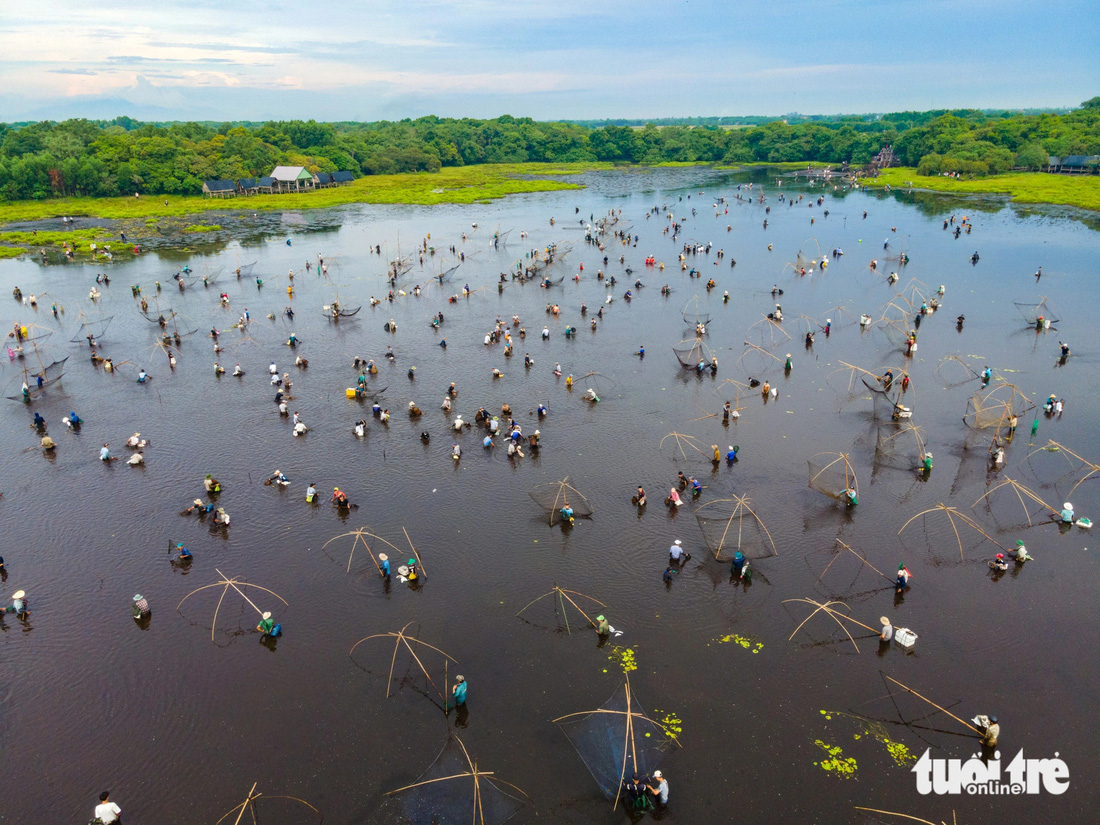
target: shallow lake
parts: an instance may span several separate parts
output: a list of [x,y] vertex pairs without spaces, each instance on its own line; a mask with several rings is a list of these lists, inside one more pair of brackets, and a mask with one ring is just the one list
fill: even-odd
[[[1099,794],[1087,779],[1100,771],[1090,720],[1097,701],[1096,549],[1087,530],[1060,531],[1032,498],[1001,484],[1010,478],[1056,509],[1099,460],[1096,321],[1098,233],[1072,213],[916,194],[859,192],[759,174],[670,169],[584,175],[585,190],[537,194],[468,207],[350,207],[324,212],[210,217],[226,227],[201,248],[166,239],[130,263],[43,266],[32,258],[0,262],[0,289],[39,295],[37,311],[5,296],[7,319],[55,331],[40,347],[45,363],[69,355],[63,380],[30,406],[5,400],[0,435],[6,597],[27,589],[32,614],[0,620],[0,735],[7,757],[0,822],[87,822],[99,791],[110,787],[127,823],[211,823],[256,790],[308,799],[330,823],[394,823],[405,809],[385,792],[415,782],[455,730],[479,766],[531,795],[514,822],[621,822],[554,718],[599,707],[622,688],[626,660],[633,697],[647,714],[682,730],[661,764],[671,789],[667,821],[863,823],[857,805],[958,822],[1092,822]],[[1071,773],[1068,793],[988,797],[919,795],[906,753],[965,759],[979,749],[974,734],[884,678],[894,678],[961,717],[1000,715],[1002,756],[1062,757]],[[753,563],[757,576],[746,586],[707,550],[694,509],[745,495],[778,551]],[[1040,404],[1050,393],[1066,400],[1061,418],[1025,413],[997,471],[987,455],[994,428],[974,432],[963,419],[980,383],[960,362]],[[879,445],[898,426],[879,418],[855,368],[911,376],[903,400],[935,461],[929,477],[915,472],[915,448]],[[542,448],[518,460],[482,447],[476,428],[454,437],[440,404],[451,381],[464,419],[508,403],[526,435],[539,428]],[[859,482],[859,506],[847,509],[809,486],[808,459],[822,452],[846,453]],[[851,617],[874,627],[882,615],[920,636],[909,652],[850,624],[856,645],[823,613],[789,637],[813,609],[804,599],[845,601]],[[402,550],[369,540],[396,561],[415,544],[426,573],[418,588],[381,580],[366,550],[341,534],[364,527]],[[554,528],[527,492],[564,477],[592,503],[594,517]],[[567,633],[548,598],[516,613],[556,585],[597,599],[617,632],[604,645],[572,609]],[[917,308],[943,284],[942,309],[921,322],[917,351],[908,359],[879,321]],[[682,369],[671,350],[709,313],[705,342],[718,360],[717,376]],[[388,427],[352,398],[355,356],[375,360]],[[205,473],[218,477],[231,528],[179,514],[202,490]],[[408,626],[408,631],[454,657],[419,648],[432,684],[400,650],[386,698],[393,640],[363,638]],[[174,371],[131,292],[131,284],[184,335]],[[275,591],[246,590],[285,630],[275,644],[260,639],[255,609],[232,590],[213,588],[218,572]],[[555,242],[554,286],[497,280]],[[291,405],[311,430],[297,439],[273,402],[270,362],[292,378]],[[635,241],[588,245],[582,226],[614,210]],[[91,364],[80,322],[110,315],[98,350],[118,365],[113,374]],[[661,503],[680,470],[706,485],[698,500],[670,510]],[[468,714],[443,716],[438,695],[461,672],[469,681]],[[994,578],[987,560],[1023,538],[1035,560]],[[526,328],[513,357],[482,341],[499,318]],[[144,468],[99,462],[102,443],[124,459],[133,432],[150,441]],[[1014,303],[1045,298],[1057,323],[1043,334],[1028,328]],[[2,359],[6,395],[18,395],[24,367],[38,364],[29,345],[23,362]],[[1072,492],[1079,515],[1100,514],[1096,475]],[[275,800],[260,817],[280,824],[317,821]],[[667,547],[678,538],[692,556],[666,587]],[[30,419],[39,410],[59,447],[45,458]],[[413,263],[388,302],[387,263],[400,255]],[[470,821],[470,804],[439,802],[440,821]],[[912,587],[898,599],[890,582],[900,561],[913,572]],[[321,309],[335,299],[362,311],[335,324]],[[959,509],[990,537],[940,511],[906,522],[940,503]],[[326,502],[336,485],[360,506],[343,515]],[[135,592],[153,605],[147,627],[129,615]],[[792,266],[799,252],[830,264],[803,277]],[[778,398],[737,389],[751,377],[771,380]],[[739,461],[712,466],[711,447],[739,446]],[[700,279],[679,268],[684,243],[714,244],[686,261]],[[953,215],[974,225],[957,240],[942,224]],[[175,541],[194,552],[190,566],[173,565]],[[111,275],[96,305],[88,297],[98,272]],[[262,484],[276,468],[292,479],[286,490]],[[214,362],[245,369],[245,377],[214,376]],[[466,260],[444,284],[434,276],[456,264],[452,244]],[[172,277],[186,262],[192,270],[182,295]],[[719,412],[729,399],[741,416],[726,427]],[[642,512],[629,499],[640,483],[650,496]],[[61,426],[69,410],[85,419],[79,432]],[[1084,458],[1040,450],[1051,439]],[[782,303],[782,331],[762,319]],[[1058,366],[1058,341],[1069,342],[1074,355]],[[593,381],[601,402],[581,400]],[[314,481],[322,503],[303,500]],[[247,307],[247,331],[231,328]]]

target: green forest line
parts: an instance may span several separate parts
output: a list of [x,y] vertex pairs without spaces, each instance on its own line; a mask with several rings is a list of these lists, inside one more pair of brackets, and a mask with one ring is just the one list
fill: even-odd
[[567,122],[542,122],[505,115],[491,120],[424,118],[394,122],[360,123],[318,123],[314,121],[283,121],[244,125],[191,123],[147,124],[123,117],[110,121],[73,120],[19,125],[0,124],[0,201],[44,200],[67,197],[112,197],[140,195],[199,195],[206,180],[254,178],[268,175],[276,165],[302,166],[313,172],[351,171],[356,178],[502,164],[628,164],[697,163],[731,165],[754,163],[848,163],[862,168],[885,146],[892,146],[899,163],[928,176],[947,171],[973,176],[1039,169],[1049,156],[1100,155],[1100,96],[1067,113],[991,113],[975,110],[919,112],[787,122],[781,119],[734,129],[713,125],[586,126]]

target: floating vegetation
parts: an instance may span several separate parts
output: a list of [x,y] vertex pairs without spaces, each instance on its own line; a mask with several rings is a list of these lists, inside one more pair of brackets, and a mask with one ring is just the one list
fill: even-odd
[[[608,659],[615,662],[620,666],[625,674],[637,670],[637,666],[635,656],[633,649],[613,646]],[[608,672],[605,668],[603,672]]]
[[906,767],[917,762],[917,757],[913,755],[907,746],[902,743],[891,740],[888,735],[885,726],[881,724],[857,715],[839,711],[819,710],[820,714],[828,721],[832,720],[834,716],[839,716],[854,720],[862,728],[862,733],[853,734],[853,739],[859,741],[863,735],[867,735],[884,745],[888,753],[898,767]]
[[217,224],[193,224],[186,227],[183,231],[190,233],[200,233],[221,230],[221,226]]
[[[682,732],[682,721],[675,712],[653,708],[654,718],[660,723],[669,739],[678,742],[679,736]],[[650,738],[651,734],[648,731],[645,735]]]
[[844,757],[842,749],[838,746],[829,745],[822,740],[818,739],[814,743],[825,752],[828,758],[814,763],[824,770],[843,778],[853,778],[858,770],[856,759],[849,757]]
[[731,633],[720,637],[715,640],[718,644],[733,643],[753,652],[754,654],[760,652],[764,646],[763,642],[757,637],[753,636],[743,636],[735,633]]

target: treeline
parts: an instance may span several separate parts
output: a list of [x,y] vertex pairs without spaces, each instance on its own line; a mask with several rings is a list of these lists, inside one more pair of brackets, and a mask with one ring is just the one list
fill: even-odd
[[896,125],[920,125],[947,113],[966,118],[976,115],[986,117],[1005,118],[1017,115],[1064,114],[1068,109],[1046,109],[1001,110],[933,110],[922,112],[906,112],[885,114],[811,115],[788,113],[779,118],[772,116],[718,116],[674,117],[650,119],[626,118],[610,118],[569,121],[592,129],[614,126],[628,126],[641,127],[651,124],[658,126],[714,126],[737,127],[762,125],[777,120],[782,120],[790,124],[813,123],[841,124],[846,123],[869,123],[880,120]]
[[684,162],[733,164],[757,162],[812,162],[867,164],[883,146],[892,145],[901,163],[931,174],[949,170],[984,175],[1019,167],[1037,169],[1049,155],[1100,154],[1100,100],[1100,96],[1065,114],[992,114],[978,110],[897,113],[870,118],[856,116],[794,122],[776,120],[740,129],[712,125],[585,126],[577,123],[537,121],[506,116],[490,120],[424,118],[394,122],[362,123],[319,123],[312,121],[276,121],[259,124],[141,123],[122,116],[112,121],[75,120],[0,126],[0,200],[17,200],[72,196],[111,196],[144,193],[199,194],[204,180],[264,176],[276,165],[304,166],[313,171],[349,170],[359,175],[438,171],[441,167],[493,163],[606,161],[645,164]]

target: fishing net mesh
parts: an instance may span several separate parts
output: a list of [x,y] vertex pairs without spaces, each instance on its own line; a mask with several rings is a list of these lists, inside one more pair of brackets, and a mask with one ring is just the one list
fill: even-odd
[[910,328],[907,319],[891,318],[881,320],[879,327],[889,342],[895,347],[905,349],[909,340]]
[[[583,715],[561,720],[557,723],[576,750],[602,792],[609,799],[614,799],[620,789],[625,766],[625,777],[629,779],[635,772],[644,778],[660,767],[665,751],[671,744],[663,728],[650,720],[634,694],[630,692],[629,719],[627,715],[627,689],[620,689],[596,711]],[[628,730],[628,720],[632,731]]]
[[1052,322],[1059,320],[1055,317],[1052,309],[1044,299],[1038,302],[1014,302],[1014,304],[1027,324],[1032,325],[1036,325],[1040,316]]
[[681,365],[685,368],[695,368],[701,360],[709,363],[710,359],[709,352],[701,340],[697,340],[689,347],[673,347],[673,351]]
[[82,323],[77,333],[71,340],[71,342],[78,343],[86,342],[88,335],[98,339],[104,334],[113,317],[112,315],[107,317],[93,321],[89,321]]
[[984,394],[977,393],[968,400],[967,408],[963,419],[967,426],[976,429],[994,428],[1008,422],[1013,414],[1020,416],[1034,407],[1030,400],[1012,386],[1008,386],[998,387]]
[[452,736],[434,762],[417,780],[418,785],[397,794],[403,816],[402,821],[411,825],[447,825],[451,823],[474,823],[478,825],[497,825],[510,819],[527,804],[517,791],[489,776],[480,775],[475,783],[471,765],[461,745]]
[[809,479],[808,486],[836,500],[844,499],[849,488],[856,489],[856,479],[855,474],[850,465],[844,457],[832,453],[808,459]]
[[695,514],[706,545],[719,561],[731,561],[737,552],[741,552],[746,558],[755,559],[776,555],[776,551],[761,521],[752,511],[748,502],[736,500],[711,502],[699,508]]
[[540,485],[529,491],[530,496],[545,512],[549,518],[552,525],[562,522],[563,517],[561,510],[568,506],[573,509],[573,518],[587,518],[592,516],[594,511],[588,499],[570,485],[564,482],[554,482],[549,484]]
[[881,390],[876,390],[868,384],[868,388],[872,390],[873,416],[876,420],[889,420],[896,415],[901,416],[911,411],[902,403],[900,392],[889,393]]
[[900,429],[889,426],[880,426],[877,433],[874,463],[879,466],[891,467],[897,469],[912,469],[918,467],[922,452],[918,433],[915,427],[907,426]]

